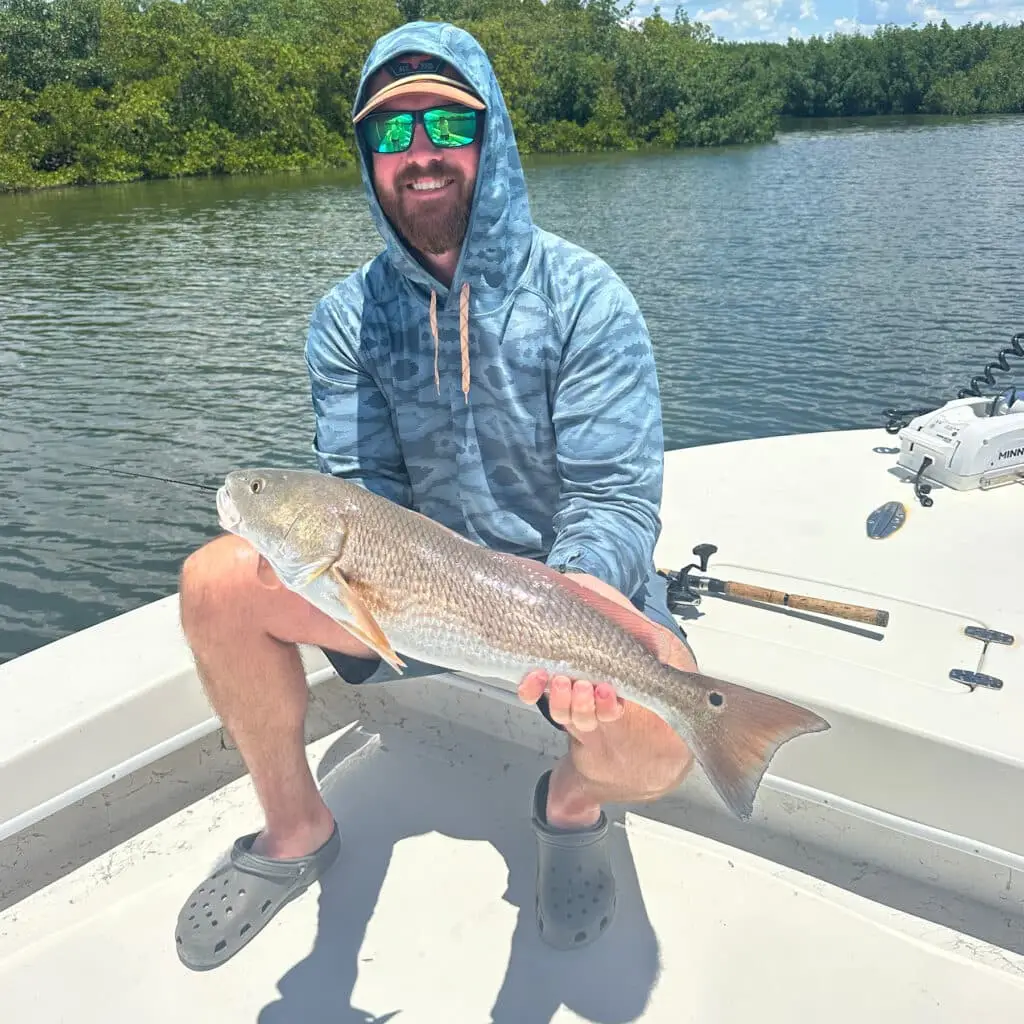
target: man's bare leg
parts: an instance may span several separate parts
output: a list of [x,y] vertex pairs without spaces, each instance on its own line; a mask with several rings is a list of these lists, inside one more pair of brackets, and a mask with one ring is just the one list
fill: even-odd
[[[694,762],[689,748],[660,717],[635,704],[622,701],[607,682],[574,681],[538,670],[528,673],[519,685],[520,698],[534,704],[548,688],[548,712],[552,720],[564,727],[569,738],[569,753],[538,780],[533,799],[533,825],[538,843],[536,911],[537,925],[544,941],[558,949],[580,948],[596,940],[612,922],[617,907],[616,888],[608,845],[609,822],[601,807],[603,803],[652,801],[676,788]],[[610,601],[629,608],[631,615],[624,625],[660,659],[678,668],[695,670],[693,655],[677,636],[638,612],[624,596],[594,577],[570,574],[571,581],[594,592],[586,597],[600,607]]]
[[[569,753],[554,767],[548,789],[546,814],[550,824],[558,828],[586,828],[598,822],[602,804],[612,802],[650,802],[676,789],[693,765],[693,754],[674,730],[657,715],[637,705],[619,700],[610,684],[578,681],[536,670],[521,682],[519,693],[526,702],[535,703],[547,687],[550,718],[565,728],[569,738]],[[672,632],[644,616],[616,589],[592,577],[569,573],[569,578],[600,598],[619,605],[634,613],[629,628],[662,662],[687,671],[698,670],[690,649]]]
[[[661,718],[644,708],[628,703],[617,721],[602,724],[592,731],[578,731],[562,711],[563,701],[573,703],[576,720],[595,705],[594,688],[578,682],[568,695],[568,680],[553,680],[549,702],[552,718],[565,726],[569,736],[569,754],[560,760],[553,771],[548,791],[547,818],[552,825],[562,828],[584,828],[598,822],[602,804],[650,802],[670,793],[683,781],[693,765],[692,753],[679,737]],[[601,700],[599,686],[596,701]]]
[[208,699],[239,750],[249,772],[266,819],[265,828],[254,844],[254,852],[277,858],[304,856],[319,848],[335,829],[333,817],[323,800],[307,763],[304,741],[304,723],[308,701],[308,687],[296,644],[319,645],[358,656],[373,656],[369,650],[329,617],[283,586],[268,565],[246,541],[227,534],[212,541],[189,557],[183,567],[180,584],[181,622]]
[[[602,803],[651,802],[674,790],[691,770],[694,757],[686,744],[662,718],[640,706],[627,702],[615,719],[616,696],[608,684],[572,683],[563,677],[552,680],[549,704],[553,720],[565,726],[570,738],[570,750],[553,772],[548,795],[548,821],[560,827],[588,827],[598,820]],[[697,671],[696,662],[686,645],[664,628],[654,625],[648,635],[657,649],[659,660],[682,670]]]

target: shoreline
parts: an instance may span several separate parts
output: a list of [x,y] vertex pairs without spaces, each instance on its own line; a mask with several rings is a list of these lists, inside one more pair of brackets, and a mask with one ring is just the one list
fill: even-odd
[[[710,144],[669,146],[651,142],[627,148],[606,146],[552,151],[537,151],[520,148],[520,154],[525,167],[555,161],[589,161],[596,157],[669,156],[685,153],[710,155],[739,149],[772,145],[782,135],[806,131],[843,131],[866,127],[870,128],[963,125],[1024,118],[1020,112],[957,115],[941,113],[885,114],[865,114],[842,116],[781,116],[769,139]],[[51,194],[64,190],[78,191],[117,186],[135,186],[158,182],[268,181],[276,177],[287,179],[329,177],[333,180],[350,178],[353,185],[361,184],[358,164],[354,159],[345,163],[301,168],[270,168],[266,170],[143,176],[126,180],[118,179],[33,185],[10,185],[0,182],[0,197]]]

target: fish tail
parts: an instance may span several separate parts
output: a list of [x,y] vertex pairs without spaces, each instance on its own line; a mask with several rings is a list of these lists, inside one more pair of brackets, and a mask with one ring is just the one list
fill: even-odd
[[[695,757],[719,795],[734,814],[745,821],[752,813],[754,800],[762,778],[775,753],[784,743],[803,734],[828,730],[829,723],[812,711],[782,699],[696,673],[686,673],[664,666],[676,678],[670,692],[680,694],[696,686],[705,707],[695,716],[691,700],[684,709],[680,700],[670,711],[671,724],[690,745]],[[689,686],[684,688],[678,676],[685,676]]]

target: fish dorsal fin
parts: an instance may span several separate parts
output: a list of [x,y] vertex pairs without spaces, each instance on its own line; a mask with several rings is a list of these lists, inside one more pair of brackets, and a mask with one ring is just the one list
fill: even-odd
[[440,522],[429,517],[415,509],[403,508],[402,513],[410,518],[416,518],[426,525],[428,529],[440,535],[444,535],[460,544],[476,547],[482,546]]
[[353,618],[351,622],[339,622],[353,635],[399,672],[404,668],[405,664],[393,649],[389,640],[373,616],[363,599],[348,582],[340,570],[335,566],[330,569],[331,578],[337,583],[339,598],[352,614]]
[[562,583],[574,591],[582,600],[626,631],[660,661],[664,661],[670,654],[669,637],[665,629],[652,621],[624,598],[625,605],[571,579],[563,576]]
[[[543,563],[533,561],[531,568],[567,589],[577,598],[594,609],[626,631],[650,653],[660,661],[665,661],[672,653],[672,637],[666,629],[650,620],[623,595],[609,586],[615,597],[607,596],[597,590],[584,585]],[[505,556],[513,559],[518,556]]]

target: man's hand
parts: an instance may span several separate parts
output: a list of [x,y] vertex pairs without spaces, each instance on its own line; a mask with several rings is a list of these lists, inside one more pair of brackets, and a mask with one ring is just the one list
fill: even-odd
[[527,703],[535,704],[549,687],[549,709],[552,719],[574,733],[592,732],[598,725],[616,721],[624,713],[625,703],[616,695],[612,686],[607,683],[594,684],[584,680],[573,680],[563,675],[550,676],[546,669],[530,671],[521,681],[518,691],[520,697]]
[[[548,688],[549,708],[552,719],[574,735],[593,732],[601,725],[617,721],[625,712],[625,704],[608,682],[575,680],[563,675],[550,676],[547,670],[539,669],[527,673],[520,682],[517,694],[527,703],[535,704]],[[660,660],[686,670],[696,670],[696,664],[686,646],[667,630],[648,619],[620,592],[603,581],[587,573],[565,573],[566,578],[627,610],[630,614],[620,619],[622,625],[645,644],[655,650]]]

